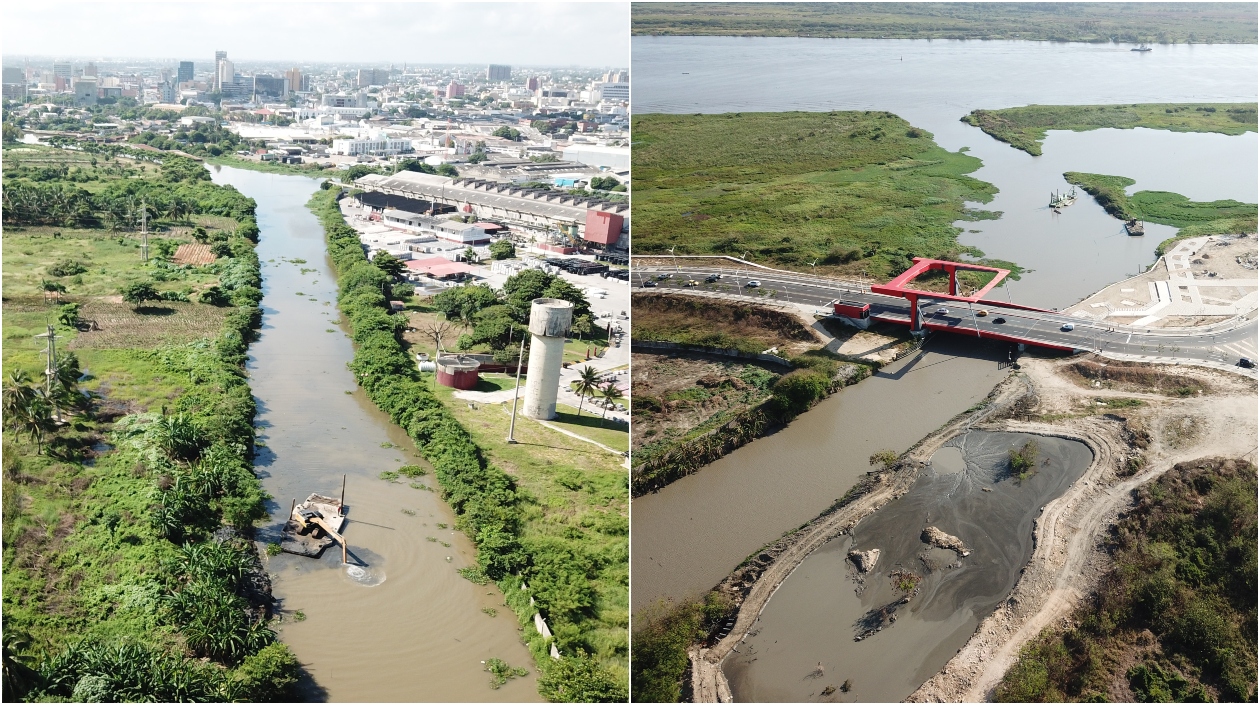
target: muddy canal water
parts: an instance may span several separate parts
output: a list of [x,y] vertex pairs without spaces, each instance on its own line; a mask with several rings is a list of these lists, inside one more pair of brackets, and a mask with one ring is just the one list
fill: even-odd
[[[1033,551],[1032,524],[1045,504],[1061,494],[1087,470],[1093,455],[1086,445],[1071,440],[1004,433],[973,431],[957,437],[937,453],[909,492],[859,523],[850,534],[834,540],[809,556],[775,593],[739,650],[727,659],[725,667],[736,701],[812,701],[893,702],[902,700],[939,669],[962,647],[978,625],[1008,594]],[[1040,447],[1035,473],[1022,481],[1008,474],[1008,451],[1022,446],[1031,439]],[[929,525],[962,540],[969,554],[929,546],[920,534]],[[846,555],[852,550],[881,550],[875,569],[861,576]],[[920,579],[913,593],[907,592],[909,575]],[[848,693],[838,690],[847,679],[852,685]],[[836,690],[822,697],[828,685]]]
[[[335,547],[316,560],[283,554],[266,559],[285,617],[280,633],[310,674],[304,695],[314,701],[538,701],[532,658],[519,639],[515,618],[494,586],[478,586],[460,577],[455,570],[475,563],[472,542],[451,528],[456,518],[435,492],[378,479],[379,472],[408,464],[424,465],[407,436],[363,396],[346,365],[354,354],[336,308],[336,284],[326,253],[321,226],[304,205],[319,186],[315,179],[214,166],[214,182],[232,185],[257,201],[264,292],[262,337],[250,346],[249,376],[258,407],[259,453],[255,467],[271,496],[271,523],[260,532],[260,540],[274,541],[292,500],[316,492],[336,496],[345,473],[351,567],[344,566]],[[493,691],[482,661],[497,657],[532,673]],[[419,479],[426,487],[437,484],[431,474]],[[498,610],[494,617],[482,612],[484,607]]]
[[935,429],[980,400],[1008,373],[1006,346],[942,336],[931,340],[921,352],[885,367],[874,376],[834,394],[778,432],[754,442],[657,492],[633,500],[632,607],[637,611],[659,599],[696,597],[718,583],[753,551],[817,516],[848,490],[869,467],[868,458],[876,450],[891,449],[901,453]]

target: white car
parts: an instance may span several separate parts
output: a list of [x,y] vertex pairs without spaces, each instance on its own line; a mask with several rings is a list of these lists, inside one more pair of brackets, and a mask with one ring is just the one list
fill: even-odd
[[761,282],[758,280],[749,280],[746,285],[749,288],[756,288],[761,286]]
[[935,311],[935,315],[940,316],[944,316],[949,314],[949,310],[943,307],[939,308]]
[[1074,330],[1074,324],[1070,323],[1066,323],[1061,326],[1061,331],[1065,331],[1065,332]]

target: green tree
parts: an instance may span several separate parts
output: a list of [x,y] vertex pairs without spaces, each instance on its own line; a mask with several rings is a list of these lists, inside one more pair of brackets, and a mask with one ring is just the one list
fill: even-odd
[[466,262],[472,263],[477,261],[477,256],[473,248],[470,246],[463,251],[462,256]]
[[601,417],[601,424],[605,419],[608,406],[613,404],[624,397],[614,380],[610,380],[600,387],[600,395],[606,403],[602,408]]
[[120,294],[125,302],[138,306],[148,301],[157,301],[161,300],[161,295],[152,282],[137,282],[125,286],[120,289]]
[[61,306],[58,312],[57,320],[59,324],[63,325],[70,328],[77,328],[80,320],[80,303],[69,303]]
[[389,275],[396,278],[401,277],[407,270],[405,263],[393,255],[382,250],[377,253],[373,259],[372,262],[377,268]]
[[574,318],[571,327],[571,331],[578,334],[580,342],[585,334],[589,334],[593,329],[593,322],[590,314],[582,314]]
[[499,302],[498,297],[490,287],[482,284],[455,287],[447,289],[434,296],[433,301],[434,306],[445,315],[448,320],[461,321],[465,326],[470,326],[478,313],[482,310]]
[[596,703],[615,703],[628,701],[628,694],[625,685],[600,666],[595,660],[587,656],[580,648],[576,656],[566,656],[549,664],[538,678],[539,694],[551,702]]
[[580,416],[585,399],[589,396],[593,396],[598,387],[599,381],[597,371],[589,365],[585,365],[579,372],[579,377],[575,385],[575,391],[579,396],[578,418]]
[[492,243],[489,247],[489,251],[492,257],[496,260],[510,259],[516,257],[516,252],[514,244],[508,238],[504,238]]

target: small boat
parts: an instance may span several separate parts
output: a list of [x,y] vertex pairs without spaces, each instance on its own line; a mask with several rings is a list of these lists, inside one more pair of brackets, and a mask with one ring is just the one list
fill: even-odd
[[1140,236],[1144,235],[1144,224],[1136,218],[1125,221],[1125,229],[1129,236]]
[[1142,43],[1139,47],[1131,48],[1131,51],[1140,52],[1147,52],[1152,51],[1152,48],[1147,45],[1146,43]]
[[313,493],[301,504],[294,500],[288,520],[282,529],[281,551],[308,557],[319,557],[325,548],[337,542],[342,545],[343,563],[347,563],[347,544],[340,532],[345,523],[344,486],[345,479],[343,475],[342,499],[332,498]]

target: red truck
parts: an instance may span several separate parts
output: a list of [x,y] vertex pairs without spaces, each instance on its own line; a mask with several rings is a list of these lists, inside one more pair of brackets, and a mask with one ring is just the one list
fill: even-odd
[[836,315],[858,320],[870,318],[870,305],[866,303],[858,302],[836,300],[832,302],[835,316]]

